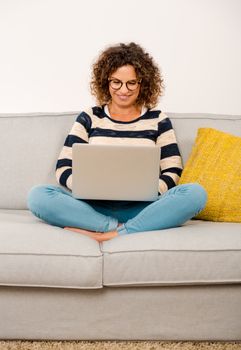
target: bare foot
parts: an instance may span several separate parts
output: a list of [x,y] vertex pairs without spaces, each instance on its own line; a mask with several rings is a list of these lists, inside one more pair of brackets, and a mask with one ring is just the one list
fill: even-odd
[[64,229],[79,233],[86,235],[94,239],[99,242],[100,242],[104,241],[109,240],[117,236],[119,236],[118,235],[117,231],[113,231],[105,232],[106,233],[91,231],[82,229],[73,227],[64,227]]
[[82,229],[73,227],[64,227],[64,229],[79,233],[86,235],[93,238],[94,235],[100,235],[103,233],[99,232],[98,232],[87,230]]
[[96,241],[101,242],[106,241],[118,236],[118,232],[116,231],[109,231],[111,232],[106,232],[99,235],[93,236],[93,237]]

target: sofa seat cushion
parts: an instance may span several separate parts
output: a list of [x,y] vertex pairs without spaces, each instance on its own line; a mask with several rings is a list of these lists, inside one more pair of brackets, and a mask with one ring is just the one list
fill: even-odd
[[0,285],[54,287],[89,289],[102,288],[102,253],[99,247],[99,243],[88,237],[77,233],[53,226],[47,224],[35,217],[27,210],[2,210],[0,212]]
[[104,256],[103,285],[116,287],[123,286],[180,285],[189,285],[235,283],[241,283],[241,224],[237,223],[228,223],[210,222],[198,220],[191,220],[181,227],[156,231],[124,235],[102,243],[102,249]]

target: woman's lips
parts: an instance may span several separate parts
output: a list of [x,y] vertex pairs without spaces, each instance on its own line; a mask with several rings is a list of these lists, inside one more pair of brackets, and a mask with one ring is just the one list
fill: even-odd
[[131,96],[127,95],[117,95],[119,99],[120,98],[122,100],[126,100]]

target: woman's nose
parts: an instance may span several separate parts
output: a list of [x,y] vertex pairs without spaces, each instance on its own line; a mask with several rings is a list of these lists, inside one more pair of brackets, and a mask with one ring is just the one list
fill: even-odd
[[126,93],[130,90],[128,90],[126,85],[124,82],[119,90],[120,91],[123,93]]

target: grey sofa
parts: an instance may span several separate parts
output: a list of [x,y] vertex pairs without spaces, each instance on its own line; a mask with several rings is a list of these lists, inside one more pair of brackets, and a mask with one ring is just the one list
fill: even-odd
[[[56,160],[65,139],[78,113],[69,113],[0,115],[0,158],[1,162],[0,185],[0,339],[109,340],[241,340],[241,223],[219,223],[195,220],[191,220],[181,227],[162,231],[145,232],[118,237],[100,244],[88,237],[46,224],[32,215],[27,209],[26,199],[29,189],[36,184],[56,184],[55,175]],[[173,123],[184,161],[188,158],[198,127],[212,127],[241,136],[241,117],[205,114],[179,114],[167,113]]]

